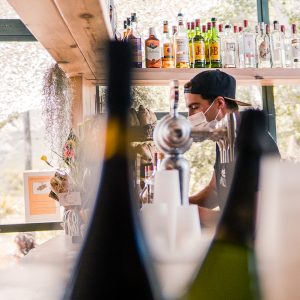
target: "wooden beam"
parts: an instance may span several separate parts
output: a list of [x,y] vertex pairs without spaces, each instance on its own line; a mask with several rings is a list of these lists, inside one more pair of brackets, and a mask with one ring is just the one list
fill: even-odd
[[83,123],[87,119],[94,115],[95,115],[95,106],[96,86],[92,82],[85,79],[81,76],[75,76],[70,78],[71,82],[73,96],[72,113],[72,126],[76,134],[78,134],[78,125]]
[[104,51],[107,41],[112,38],[112,32],[108,14],[108,12],[106,13],[107,8],[104,6],[103,1],[96,0],[54,0],[55,3],[68,28],[77,44],[82,54],[85,58],[92,72],[95,76],[95,79],[105,68],[105,63]]

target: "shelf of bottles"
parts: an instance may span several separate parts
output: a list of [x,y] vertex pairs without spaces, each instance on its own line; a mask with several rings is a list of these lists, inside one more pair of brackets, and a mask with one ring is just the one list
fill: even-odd
[[[292,23],[288,31],[284,25],[280,25],[278,21],[274,21],[272,25],[260,23],[252,29],[247,20],[243,20],[243,26],[226,24],[223,31],[223,24],[218,24],[217,18],[211,18],[210,22],[201,25],[200,19],[190,22],[185,22],[183,14],[179,13],[177,17],[177,26],[173,26],[170,33],[168,20],[163,22],[163,31],[161,40],[157,37],[154,27],[149,27],[149,37],[144,40],[137,29],[137,17],[134,12],[124,23],[124,31],[118,37],[133,44],[133,67],[135,71],[133,75],[133,84],[142,85],[167,85],[171,79],[177,78],[181,85],[200,72],[210,69],[217,68],[235,77],[240,85],[253,85],[300,84],[300,37],[297,32],[297,25]],[[103,83],[106,78],[98,78],[98,83]]]

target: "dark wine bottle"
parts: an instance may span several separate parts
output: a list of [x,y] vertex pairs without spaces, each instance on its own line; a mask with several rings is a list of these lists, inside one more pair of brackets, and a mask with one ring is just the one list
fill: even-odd
[[139,217],[138,201],[135,197],[131,169],[131,162],[128,154],[129,144],[128,140],[127,123],[130,105],[130,83],[131,51],[128,43],[114,41],[109,43],[108,59],[109,63],[108,110],[105,152],[99,188],[90,223],[71,279],[66,289],[64,299],[77,299],[81,300],[92,299],[160,299],[160,291],[159,287],[143,233]]
[[269,154],[277,151],[266,128],[266,118],[264,112],[256,110],[250,110],[243,113],[241,122],[236,141],[237,151],[237,155],[233,178],[232,182],[224,210],[216,230],[215,236],[201,265],[184,299],[187,300],[215,300],[219,299],[242,300],[254,300],[260,299],[259,281],[257,275],[254,249],[256,201],[258,189],[259,171],[259,166],[262,155]]

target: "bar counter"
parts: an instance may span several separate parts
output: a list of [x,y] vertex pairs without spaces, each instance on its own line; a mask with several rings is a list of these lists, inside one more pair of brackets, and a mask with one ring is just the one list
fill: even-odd
[[0,299],[13,300],[21,299],[24,300],[53,300],[60,299],[62,295],[81,244],[73,244],[70,237],[62,233],[62,234],[44,243],[31,251],[17,263],[0,270]]

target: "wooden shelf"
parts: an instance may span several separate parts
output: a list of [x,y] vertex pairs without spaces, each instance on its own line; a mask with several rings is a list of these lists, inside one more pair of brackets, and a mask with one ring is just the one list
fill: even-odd
[[19,15],[21,19],[35,37],[48,51],[52,56],[70,76],[82,75],[87,79],[95,79],[101,76],[105,68],[103,51],[105,42],[112,37],[112,31],[110,26],[109,17],[106,11],[105,1],[101,0],[7,0]]
[[[221,70],[235,77],[239,85],[256,85],[267,86],[283,84],[287,85],[300,84],[300,69],[288,69],[284,68],[270,69],[256,69],[252,68],[246,69],[223,69]],[[135,85],[149,86],[153,85],[154,86],[168,85],[171,79],[175,79],[179,80],[180,84],[183,84],[200,72],[207,70],[213,70],[211,69],[135,69],[133,75],[133,79],[132,83]],[[97,78],[97,84],[105,84],[106,82],[104,73],[100,78]]]

